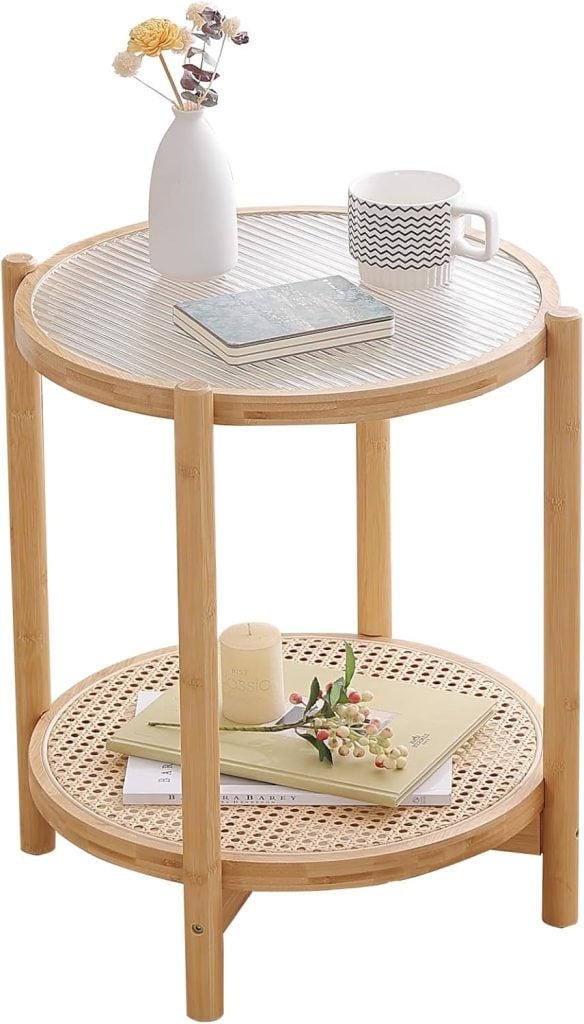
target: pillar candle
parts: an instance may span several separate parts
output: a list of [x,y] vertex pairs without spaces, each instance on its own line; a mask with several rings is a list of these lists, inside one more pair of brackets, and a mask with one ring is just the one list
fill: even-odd
[[220,636],[220,655],[223,713],[226,718],[238,724],[262,724],[273,721],[281,716],[285,710],[281,632],[274,626],[259,622],[237,624],[229,627]]

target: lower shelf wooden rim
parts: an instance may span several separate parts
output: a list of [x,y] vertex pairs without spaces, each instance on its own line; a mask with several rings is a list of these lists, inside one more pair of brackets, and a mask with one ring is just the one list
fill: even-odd
[[[418,684],[498,697],[497,709],[485,727],[455,754],[453,799],[450,807],[372,808],[350,807],[231,807],[222,809],[222,853],[224,886],[249,890],[304,889],[371,884],[423,873],[501,845],[528,825],[543,807],[540,713],[535,701],[517,686],[491,670],[442,651],[396,641],[353,639],[359,671]],[[40,811],[60,834],[97,856],[146,873],[177,880],[182,879],[181,810],[173,806],[127,807],[120,800],[126,759],[105,750],[105,737],[133,713],[138,689],[164,689],[178,679],[178,656],[175,648],[139,656],[98,673],[74,687],[53,704],[37,725],[30,747],[31,788]],[[342,637],[290,636],[284,639],[286,658],[340,667],[343,657]]]

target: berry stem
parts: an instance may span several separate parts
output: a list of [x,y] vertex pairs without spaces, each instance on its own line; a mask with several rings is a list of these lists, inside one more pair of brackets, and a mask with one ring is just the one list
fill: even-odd
[[302,719],[301,721],[293,723],[268,726],[264,726],[260,725],[256,726],[220,726],[220,731],[238,731],[261,732],[279,732],[287,730],[295,730],[310,725],[311,719]]

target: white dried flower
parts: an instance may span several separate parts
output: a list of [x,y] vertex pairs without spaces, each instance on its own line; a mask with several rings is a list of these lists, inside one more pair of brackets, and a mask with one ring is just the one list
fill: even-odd
[[181,29],[181,43],[180,50],[178,47],[175,52],[185,53],[193,44],[192,29],[186,26]]
[[142,55],[137,53],[122,51],[116,55],[112,64],[115,72],[122,77],[132,77],[136,75],[140,68],[142,60]]
[[232,39],[237,35],[240,29],[241,22],[238,17],[225,17],[221,23],[221,27],[225,35]]
[[186,18],[193,22],[195,28],[201,28],[206,22],[203,12],[208,5],[205,3],[192,3],[186,11]]

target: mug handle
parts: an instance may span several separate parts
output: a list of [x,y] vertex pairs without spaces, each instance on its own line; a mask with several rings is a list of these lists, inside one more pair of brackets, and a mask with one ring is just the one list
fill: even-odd
[[467,241],[464,237],[455,239],[452,246],[452,256],[459,255],[480,261],[487,261],[498,252],[499,244],[498,217],[495,211],[489,207],[481,204],[468,205],[467,203],[455,201],[451,207],[452,217],[458,217],[468,215],[476,215],[483,219],[485,226],[485,236],[484,245],[480,247]]

